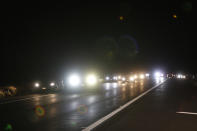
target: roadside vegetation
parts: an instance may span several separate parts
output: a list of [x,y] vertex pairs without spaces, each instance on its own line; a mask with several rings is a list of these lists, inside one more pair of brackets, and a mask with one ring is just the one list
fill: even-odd
[[17,93],[17,88],[13,86],[8,86],[4,87],[0,87],[0,98],[12,96],[15,96]]

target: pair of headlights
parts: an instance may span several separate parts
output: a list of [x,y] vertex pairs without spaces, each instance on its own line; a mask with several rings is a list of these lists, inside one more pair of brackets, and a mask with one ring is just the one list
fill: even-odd
[[[81,79],[80,75],[76,74],[73,74],[68,77],[68,82],[69,86],[76,87],[81,85],[82,83],[82,77]],[[85,79],[85,84],[87,84],[89,86],[93,86],[97,84],[97,79],[96,75],[92,74],[90,74],[86,76]]]
[[[40,83],[38,82],[37,81],[34,85],[34,87],[39,88],[40,87]],[[53,83],[52,81],[49,85],[51,86],[49,87],[54,87],[55,85],[54,81]]]

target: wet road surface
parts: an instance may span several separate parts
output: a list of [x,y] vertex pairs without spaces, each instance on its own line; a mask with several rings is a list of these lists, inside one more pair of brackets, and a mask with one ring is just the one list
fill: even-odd
[[50,131],[59,130],[57,131],[66,130],[81,130],[87,126],[101,118],[137,96],[150,88],[157,84],[150,80],[141,81],[135,82],[129,84],[109,83],[102,84],[99,91],[95,92],[75,93],[70,94],[66,93],[59,93],[40,95],[38,94],[29,96],[19,97],[2,101],[0,101],[0,129],[3,130],[10,125],[13,130],[29,130],[36,131],[45,130]]
[[168,80],[163,84],[159,86],[148,94],[143,97],[128,107],[127,108],[99,126],[93,130],[100,131],[121,131],[119,130],[126,131],[132,131],[130,130],[137,131],[197,131],[197,82],[186,80]]

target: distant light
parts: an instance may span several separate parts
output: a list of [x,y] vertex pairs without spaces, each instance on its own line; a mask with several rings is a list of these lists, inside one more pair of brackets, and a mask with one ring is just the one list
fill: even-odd
[[121,79],[121,76],[118,76],[118,79]]
[[144,74],[140,74],[140,79],[144,79]]
[[123,16],[120,16],[120,17],[121,22],[124,18]]
[[151,75],[147,73],[146,72],[145,76],[148,77]]
[[123,76],[122,81],[125,81],[127,79],[124,77]]
[[179,74],[177,76],[178,79],[185,79],[187,77],[185,75]]
[[134,75],[134,79],[137,79],[139,77],[136,75]]
[[161,73],[160,76],[163,77],[165,75]]
[[68,79],[68,81],[69,85],[74,87],[79,86],[80,82],[80,78],[78,74],[72,74]]
[[40,87],[40,84],[39,83],[35,83],[35,87]]
[[117,76],[114,76],[113,79],[116,80],[117,80]]
[[105,79],[108,80],[111,78],[107,76]]
[[55,84],[56,83],[52,82],[51,81],[50,86],[54,87],[52,86],[55,86]]
[[134,77],[131,76],[130,79],[130,81],[134,81]]
[[86,78],[86,83],[91,86],[96,84],[97,83],[97,79],[95,75],[93,74],[89,74]]
[[163,77],[165,75],[163,73],[159,72],[155,72],[154,75],[155,78]]
[[178,17],[176,16],[178,15],[174,14],[171,16],[175,19]]
[[178,73],[177,78],[181,79],[179,78],[182,78],[182,76],[183,75],[179,74]]
[[41,89],[46,90],[46,88],[44,87]]

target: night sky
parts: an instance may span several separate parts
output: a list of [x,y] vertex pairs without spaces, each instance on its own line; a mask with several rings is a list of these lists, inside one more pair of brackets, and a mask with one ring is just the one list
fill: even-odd
[[109,3],[102,2],[98,3],[94,2],[90,3],[79,2],[67,3],[67,0],[63,3],[47,2],[28,2],[26,3],[17,1],[13,3],[9,2],[1,4],[1,31],[3,35],[1,42],[0,54],[1,64],[0,72],[1,72],[0,82],[5,83],[41,79],[50,79],[59,77],[61,78],[67,70],[74,68],[98,69],[104,72],[112,72],[140,70],[162,69],[168,72],[193,72],[197,71],[196,66],[195,48],[192,36],[192,2],[188,0],[178,1],[169,1],[164,0],[155,2],[148,1],[146,2],[141,1]]

